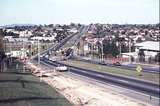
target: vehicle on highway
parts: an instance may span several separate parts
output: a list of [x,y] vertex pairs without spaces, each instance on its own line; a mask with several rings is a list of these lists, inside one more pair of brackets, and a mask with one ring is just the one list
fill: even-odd
[[106,61],[99,61],[98,64],[103,65],[108,65],[104,62]]
[[121,66],[121,63],[117,61],[112,63],[114,64],[113,65],[117,66]]
[[44,57],[48,59],[49,59],[49,55],[47,53]]
[[60,72],[63,72],[68,71],[68,67],[64,66],[60,66],[56,67],[56,70]]

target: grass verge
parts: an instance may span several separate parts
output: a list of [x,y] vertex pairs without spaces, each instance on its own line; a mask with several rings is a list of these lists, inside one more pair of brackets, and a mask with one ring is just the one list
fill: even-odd
[[[43,82],[40,82],[39,78],[32,75],[31,73],[27,72],[22,72],[22,64],[18,63],[14,63],[7,71],[8,72],[1,72],[0,75],[0,106],[72,106],[72,105],[65,97],[60,94],[54,89],[47,84]],[[16,68],[16,64],[19,64],[19,68],[17,70]]]
[[72,60],[67,60],[69,61],[65,61],[63,62],[69,65],[75,66],[88,69],[93,70],[105,72],[119,75],[127,76],[136,78],[145,80],[149,81],[153,81],[151,82],[159,84],[159,79],[160,81],[159,77],[159,74],[151,73],[144,72],[140,73],[143,75],[141,76],[137,75],[140,74],[136,71],[125,69],[124,69],[113,67],[106,66],[94,64],[85,62]]

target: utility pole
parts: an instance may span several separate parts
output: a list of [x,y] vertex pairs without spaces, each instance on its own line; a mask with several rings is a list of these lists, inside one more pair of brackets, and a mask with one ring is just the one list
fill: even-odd
[[92,59],[94,59],[94,55],[93,51],[94,49],[94,45],[92,41]]
[[120,40],[120,62],[122,62],[122,50],[121,45],[122,47],[122,42]]
[[10,56],[10,62],[12,65],[12,49],[11,42],[9,43],[10,47],[10,51],[11,55]]
[[104,60],[104,56],[103,58],[104,53],[103,44],[103,39],[100,41],[101,45],[101,57],[102,63]]
[[[131,53],[131,40],[129,38],[129,53]],[[129,63],[131,63],[131,56],[129,56]]]
[[30,57],[32,57],[32,53],[33,49],[32,51],[33,45],[32,47],[32,43],[31,41],[30,52]]
[[[22,51],[23,55],[23,59],[24,63],[25,63],[25,55],[24,51],[25,53],[24,48],[24,38],[23,40],[23,50]],[[23,72],[25,72],[25,67],[24,66],[25,64],[23,66]],[[25,35],[24,34],[24,36],[25,36]]]
[[103,40],[102,43],[102,62],[104,59],[103,54],[104,56],[103,51]]
[[7,48],[6,45],[6,39],[4,40],[5,46],[4,51],[6,52],[7,51],[6,48]]
[[[101,45],[101,62],[104,63],[104,56],[103,58],[104,53],[102,52],[104,52],[103,47],[103,38],[99,41]],[[102,66],[98,67],[101,69],[102,69]],[[99,40],[99,39],[98,38],[98,40]]]
[[121,43],[119,43],[120,47],[120,58],[121,56]]
[[[38,69],[40,69],[40,50],[39,39],[38,40]],[[40,83],[42,80],[42,74],[41,70],[39,70],[40,72]]]
[[40,49],[39,42],[39,38],[38,40],[38,67],[40,64]]

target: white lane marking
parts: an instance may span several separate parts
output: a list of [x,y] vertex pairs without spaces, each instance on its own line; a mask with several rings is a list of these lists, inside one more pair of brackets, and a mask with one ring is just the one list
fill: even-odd
[[130,83],[128,81],[124,80],[118,80],[118,81],[126,83]]
[[80,71],[84,73],[89,73],[87,71],[79,70]]
[[106,77],[104,75],[98,74],[96,75],[100,77]]
[[160,88],[156,88],[157,91],[160,91]]

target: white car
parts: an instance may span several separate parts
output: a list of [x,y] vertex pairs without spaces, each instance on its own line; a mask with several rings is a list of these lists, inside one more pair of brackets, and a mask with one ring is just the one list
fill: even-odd
[[45,55],[45,59],[46,57],[48,60],[49,56],[50,55]]
[[55,68],[57,69],[55,70],[60,71],[67,71],[69,69],[65,66],[59,66]]

